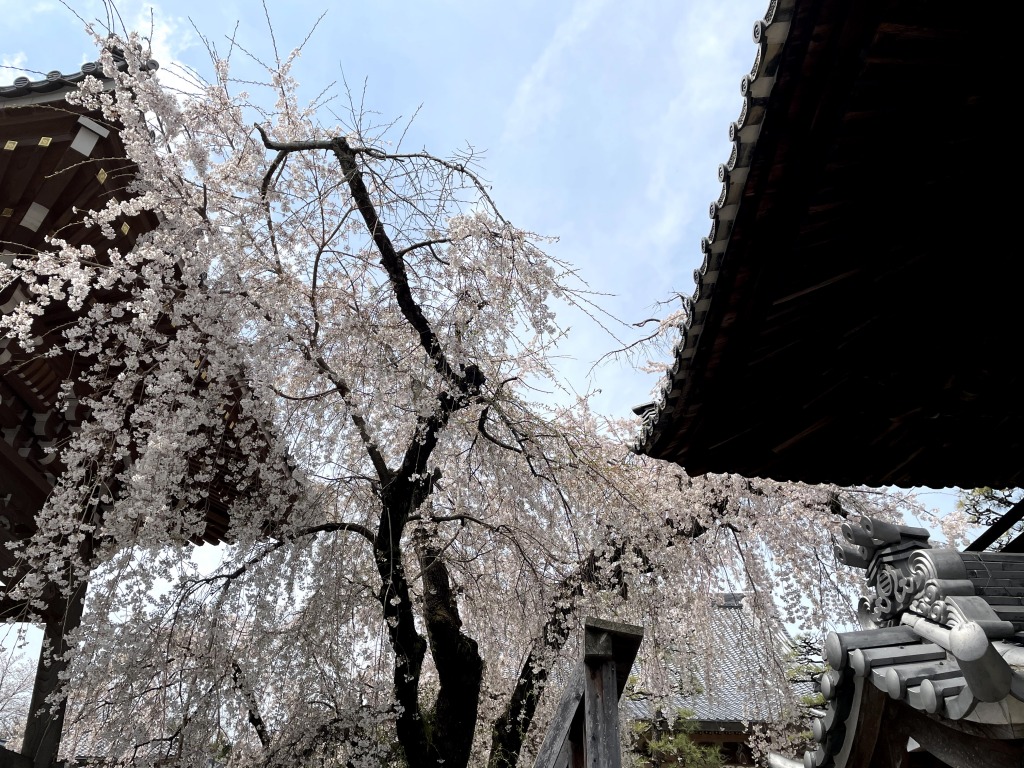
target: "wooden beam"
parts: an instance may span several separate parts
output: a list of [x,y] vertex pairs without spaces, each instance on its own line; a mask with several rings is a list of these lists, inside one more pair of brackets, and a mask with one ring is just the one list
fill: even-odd
[[[594,658],[598,647],[607,648],[606,643],[610,643],[610,652],[616,663],[616,698],[621,697],[643,638],[643,627],[605,620],[589,616],[585,620],[585,634],[584,645],[585,655]],[[603,650],[599,653],[606,653],[609,651]]]
[[581,661],[574,670],[565,688],[535,761],[536,768],[565,768],[569,760],[571,750],[569,749],[570,733],[577,715],[584,688],[584,665]]
[[846,738],[853,740],[849,743],[850,749],[845,768],[872,768],[876,745],[878,741],[883,712],[888,696],[874,687],[869,681],[861,679],[858,683],[858,688],[853,706],[853,712],[847,722],[847,729],[854,728],[856,732],[851,735],[847,733]]
[[855,727],[855,733],[846,735],[852,741],[845,768],[905,768],[925,761],[911,760],[907,741],[912,738],[926,752],[950,768],[1021,768],[1024,751],[1024,739],[999,739],[971,733],[949,725],[951,721],[917,711],[905,702],[893,700],[869,682],[864,680],[859,697],[858,716],[855,721],[848,721],[848,727]]
[[1015,524],[1024,518],[1024,499],[1022,499],[996,521],[972,543],[964,550],[970,552],[979,552],[984,550],[992,544]]
[[1007,544],[1003,549],[1002,552],[1015,554],[1024,553],[1024,533],[1021,533]]
[[[1024,763],[1024,739],[1007,739],[989,738],[972,734],[944,725],[943,721],[917,711],[904,704],[900,706],[893,706],[887,717],[891,720],[898,720],[902,722],[908,734],[926,751],[952,768],[1020,768]],[[890,701],[891,706],[899,703]]]
[[864,688],[870,688],[874,697],[882,698],[880,705],[884,712],[876,740],[874,753],[871,763],[872,768],[908,768],[910,759],[908,744],[910,735],[906,720],[901,716],[902,710],[909,707],[900,706],[900,702],[885,699],[885,694],[866,682]]

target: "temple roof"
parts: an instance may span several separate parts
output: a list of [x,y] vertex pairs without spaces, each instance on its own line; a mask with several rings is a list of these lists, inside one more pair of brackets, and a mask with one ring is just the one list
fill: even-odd
[[999,178],[1016,180],[1017,158],[1000,147],[1012,68],[1007,30],[979,7],[951,1],[777,0],[754,29],[757,52],[751,72],[742,79],[742,113],[729,128],[734,150],[720,170],[722,193],[710,208],[712,219],[687,319],[658,403],[636,409],[645,419],[637,451],[681,464],[691,475],[720,472],[818,483],[915,486],[1012,487],[1023,485],[1024,402],[1018,352],[1022,323],[1016,304],[1024,263],[997,235],[1014,219],[1010,195],[996,193]]
[[[121,218],[113,226],[113,240],[100,227],[84,225],[85,212],[102,208],[110,199],[127,200],[135,170],[119,137],[118,126],[103,119],[103,115],[67,103],[63,98],[77,80],[96,71],[85,64],[79,73],[41,81],[0,88],[0,260],[7,265],[50,248],[48,237],[58,236],[74,246],[91,245],[101,261],[112,246],[126,251],[159,224],[152,210]],[[47,354],[46,338],[57,337],[77,316],[65,306],[51,304],[33,326],[42,342],[34,352],[27,352],[13,339],[0,336],[0,573],[15,563],[7,542],[28,538],[35,529],[34,520],[63,469],[58,450],[78,428],[86,414],[78,400],[60,400],[61,383],[76,379],[82,363],[69,353]],[[208,524],[200,540],[214,543],[223,541],[229,527],[229,508],[238,491],[218,477],[211,483],[204,513]],[[17,281],[0,286],[0,315],[27,298],[25,287]],[[230,383],[237,396],[234,402],[225,402],[224,418],[232,430],[245,395],[243,371]],[[173,334],[168,318],[161,318],[166,333]],[[264,433],[260,441],[268,447],[272,439]],[[93,294],[89,302],[104,301],[106,297]],[[197,382],[206,376],[197,363]]]
[[[786,693],[764,688],[773,660],[789,651],[788,639],[764,631],[755,621],[750,611],[743,608],[743,593],[724,593],[716,596],[715,606],[710,612],[709,635],[715,639],[717,651],[710,659],[693,659],[690,665],[695,675],[693,690],[673,694],[666,700],[655,701],[650,697],[634,694],[622,698],[621,705],[629,718],[640,720],[656,719],[655,705],[670,720],[683,710],[698,730],[745,733],[750,722],[771,722],[779,718],[787,699]],[[794,684],[796,695],[812,692],[810,685]],[[777,648],[766,648],[766,636],[777,639]]]
[[[42,103],[22,87],[23,98],[15,98],[11,89],[0,89],[0,221],[0,260],[8,265],[18,258],[29,258],[48,247],[47,236],[57,233],[74,245],[91,245],[102,255],[111,246],[130,248],[140,234],[156,225],[155,215],[145,213],[121,220],[116,240],[110,241],[98,227],[83,226],[84,211],[100,208],[111,198],[124,199],[133,172],[115,127],[105,122],[98,113],[90,113],[62,101],[68,87],[52,91],[58,98]],[[74,361],[70,355],[49,356],[25,352],[16,340],[0,336],[0,572],[14,564],[7,542],[28,537],[35,529],[34,518],[51,491],[62,468],[54,448],[64,443],[81,423],[84,410],[73,401],[63,408],[58,400],[62,382],[73,376]],[[43,336],[58,331],[75,316],[67,309],[54,305],[39,319],[36,329]],[[27,297],[24,286],[16,282],[0,286],[0,313],[7,313]]]
[[[870,517],[842,525],[843,542],[836,547],[837,560],[865,570],[868,589],[859,606],[860,631],[828,634],[823,654],[828,666],[819,683],[827,708],[812,726],[817,749],[804,755],[807,768],[859,768],[872,765],[878,744],[903,743],[911,736],[927,749],[945,748],[953,744],[983,750],[992,766],[1018,765],[1024,738],[1024,552],[961,551],[931,545],[927,531]],[[882,738],[878,730],[884,711],[889,722],[900,722],[907,732]]]
[[[22,104],[46,103],[63,99],[65,93],[76,86],[89,75],[104,80],[102,65],[100,61],[84,62],[77,71],[65,73],[59,70],[50,71],[42,78],[34,80],[26,76],[19,76],[10,85],[0,85],[0,105],[5,101]],[[115,61],[122,70],[127,66],[123,58],[114,50]],[[148,60],[147,64],[148,70],[155,71],[159,66],[155,60]]]

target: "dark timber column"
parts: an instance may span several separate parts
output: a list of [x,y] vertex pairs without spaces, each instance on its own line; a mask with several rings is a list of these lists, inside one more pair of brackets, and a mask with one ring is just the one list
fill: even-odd
[[613,635],[590,624],[585,632],[585,664],[584,687],[586,749],[585,762],[586,768],[621,768],[621,750],[619,742],[618,694],[616,661],[613,650]]
[[68,666],[63,657],[69,648],[66,639],[67,633],[78,627],[82,618],[86,588],[86,582],[79,582],[69,600],[57,597],[51,604],[44,627],[44,641],[41,650],[31,702],[30,713],[23,739],[21,754],[28,758],[34,768],[50,768],[57,760],[66,708],[66,699],[52,712],[45,699],[60,687],[60,675]]

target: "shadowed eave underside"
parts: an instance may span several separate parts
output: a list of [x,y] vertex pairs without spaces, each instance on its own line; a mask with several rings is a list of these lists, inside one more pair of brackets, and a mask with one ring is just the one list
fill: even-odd
[[[84,211],[100,209],[111,199],[126,200],[136,169],[127,158],[116,126],[104,120],[101,114],[70,105],[62,99],[71,87],[66,81],[59,90],[44,91],[55,98],[40,103],[31,84],[20,88],[21,98],[11,88],[0,88],[0,257],[7,265],[51,248],[46,238],[57,235],[73,246],[92,245],[101,259],[111,246],[125,251],[158,225],[158,217],[148,210],[113,223],[115,239],[109,240],[99,227],[82,225]],[[7,542],[26,539],[35,531],[35,518],[63,470],[58,450],[69,440],[87,415],[77,399],[60,401],[61,383],[79,378],[83,361],[67,353],[47,354],[46,338],[57,339],[62,329],[77,316],[65,307],[52,305],[37,319],[34,329],[43,342],[31,354],[24,351],[14,339],[0,337],[0,572],[14,564]],[[214,481],[207,500],[205,542],[223,542],[230,524],[229,511],[234,490]],[[0,312],[7,313],[28,297],[25,286],[16,282],[0,287]],[[237,402],[225,404],[225,419],[234,423],[245,388],[233,383]],[[163,318],[167,334],[175,333],[168,319]],[[105,297],[93,295],[88,302],[103,301]],[[268,450],[271,439],[264,435]]]
[[1005,132],[1002,104],[1013,71],[1007,29],[977,7],[951,2],[778,0],[755,27],[756,61],[742,85],[741,117],[729,127],[734,151],[720,170],[722,195],[711,205],[712,229],[701,245],[704,256],[675,358],[658,402],[636,409],[644,419],[637,451],[681,464],[691,475],[718,472],[818,483],[914,486],[1021,486],[1022,404],[1017,353],[1021,324],[1016,306],[1022,267],[1014,249],[991,243],[993,231],[1011,221],[1011,197],[995,193],[994,163],[1011,180],[1015,158],[998,150],[998,137]]

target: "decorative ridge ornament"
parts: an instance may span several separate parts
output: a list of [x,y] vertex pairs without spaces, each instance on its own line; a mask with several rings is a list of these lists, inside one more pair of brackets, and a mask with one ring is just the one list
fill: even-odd
[[[1024,562],[1024,555],[997,553],[963,553],[951,548],[931,548],[927,531],[863,516],[858,523],[843,523],[844,542],[835,546],[836,557],[848,565],[864,569],[874,595],[862,598],[859,613],[863,631],[828,634],[822,654],[829,667],[819,684],[827,705],[826,715],[814,723],[813,734],[820,747],[804,756],[805,767],[844,766],[853,749],[863,697],[870,694],[868,683],[914,709],[955,721],[966,719],[988,725],[1005,726],[1015,735],[1024,696],[1024,675],[1019,671],[1021,646],[1012,640],[1020,627],[1006,618],[1015,616],[1012,596],[1024,586],[1008,586],[1005,579],[993,580],[993,571],[1005,576],[1007,565]],[[986,600],[987,590],[1000,591],[994,605]]]
[[930,551],[929,534],[924,529],[893,524],[876,518],[862,517],[859,526],[847,522],[841,526],[846,543],[835,545],[836,558],[848,565],[867,570],[867,586],[874,588],[875,595],[861,604],[861,615],[868,614],[875,626],[891,626],[898,623],[900,614],[908,608],[915,597],[917,581],[911,565],[911,559],[917,552]]

